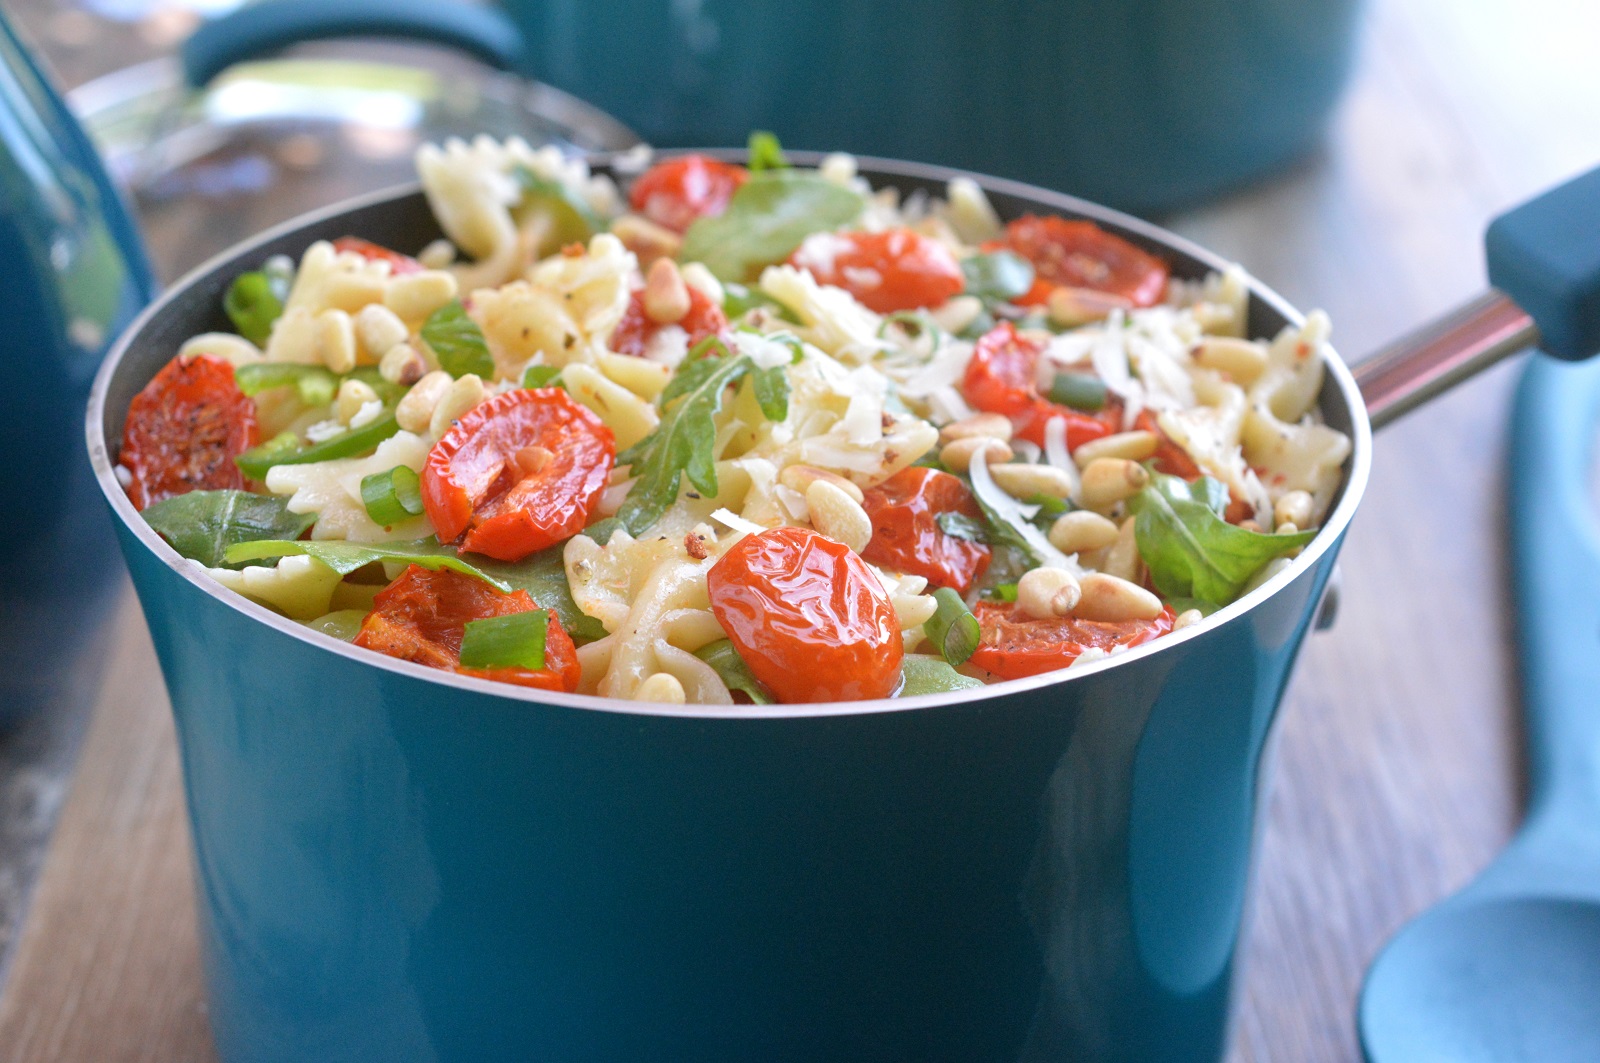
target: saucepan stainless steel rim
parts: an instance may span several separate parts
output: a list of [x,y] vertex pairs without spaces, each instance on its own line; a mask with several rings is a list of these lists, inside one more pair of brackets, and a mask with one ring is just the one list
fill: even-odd
[[[777,719],[841,716],[946,708],[1039,691],[1092,677],[1209,634],[1260,606],[1315,566],[1347,530],[1364,492],[1370,472],[1372,437],[1369,419],[1354,377],[1332,347],[1327,350],[1325,383],[1348,412],[1352,448],[1339,496],[1315,539],[1285,569],[1249,593],[1196,624],[1144,645],[1090,664],[959,692],[865,701],[766,706],[662,705],[591,695],[537,691],[441,671],[360,648],[297,623],[218,584],[197,563],[184,558],[149,527],[129,501],[114,472],[104,428],[109,385],[134,340],[188,290],[234,260],[295,231],[367,208],[400,201],[420,193],[420,184],[413,182],[353,198],[291,219],[221,253],[190,271],[149,307],[120,335],[96,376],[87,411],[86,432],[92,467],[113,512],[139,542],[203,593],[285,635],[363,664],[449,688],[529,703],[625,714],[713,719]],[[989,193],[1020,198],[1049,209],[1084,217],[1192,258],[1219,272],[1231,263],[1159,227],[1099,205],[1026,184],[938,166],[857,156],[861,173],[876,185],[875,177],[944,182],[959,175],[972,178]],[[1304,317],[1274,291],[1250,277],[1249,294],[1297,326]],[[789,152],[795,162],[815,166],[823,153]],[[591,165],[608,167],[623,153],[591,155]],[[740,159],[742,152],[714,148],[706,153]]]

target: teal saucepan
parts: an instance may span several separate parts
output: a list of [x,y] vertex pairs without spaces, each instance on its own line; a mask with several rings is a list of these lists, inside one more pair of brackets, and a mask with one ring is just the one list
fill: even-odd
[[[414,189],[380,194],[279,228],[214,260],[178,284],[125,335],[99,375],[88,414],[89,448],[160,657],[177,724],[195,852],[210,1019],[227,1063],[540,1060],[552,1063],[1068,1063],[1214,1063],[1222,1055],[1272,719],[1367,479],[1372,436],[1357,379],[1331,354],[1319,408],[1353,442],[1343,487],[1320,536],[1283,572],[1198,626],[1102,663],[957,694],[845,704],[737,708],[673,707],[528,691],[437,672],[347,646],[225,591],[156,537],[133,510],[111,472],[127,403],[191,334],[226,327],[220,297],[233,277],[271,255],[348,234],[411,249],[439,235],[421,194]],[[980,179],[1003,217],[1036,210],[1086,217],[1167,257],[1180,277],[1221,268],[1221,260],[1161,230],[1080,200],[1000,180]],[[1528,318],[1496,297],[1433,337],[1432,382],[1527,338]],[[872,183],[940,192],[951,170],[863,159]],[[1299,317],[1280,297],[1252,286],[1250,334],[1270,334]],[[1381,361],[1372,401],[1393,411],[1413,383],[1398,356]]]

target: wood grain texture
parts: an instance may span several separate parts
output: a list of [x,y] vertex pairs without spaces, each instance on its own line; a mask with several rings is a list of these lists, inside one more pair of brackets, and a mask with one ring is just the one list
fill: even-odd
[[[1470,879],[1511,835],[1519,810],[1519,744],[1502,530],[1504,433],[1514,366],[1500,369],[1387,431],[1378,442],[1370,491],[1345,548],[1342,610],[1335,631],[1311,638],[1281,716],[1231,1061],[1238,1063],[1352,1063],[1360,1059],[1351,1018],[1362,972],[1383,942],[1409,916]],[[1299,305],[1330,310],[1342,352],[1358,356],[1482,287],[1481,228],[1495,212],[1600,159],[1600,65],[1592,62],[1600,11],[1578,0],[1376,0],[1370,5],[1358,74],[1322,153],[1291,171],[1222,203],[1169,220],[1178,230],[1245,264]],[[82,1060],[210,1060],[198,980],[187,847],[170,722],[147,640],[133,612],[124,612],[121,641],[0,1006],[0,1062],[73,1063]]]

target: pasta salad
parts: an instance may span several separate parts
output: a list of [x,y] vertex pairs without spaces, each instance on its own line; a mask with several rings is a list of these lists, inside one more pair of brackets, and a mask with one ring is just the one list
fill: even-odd
[[401,251],[353,237],[311,244],[296,262],[279,256],[234,279],[223,306],[235,330],[191,337],[129,406],[117,474],[154,531],[220,584],[315,630],[417,664],[523,686],[645,701],[720,705],[844,701],[955,690],[1098,661],[1192,624],[1266,580],[1311,540],[1338,488],[1351,441],[1316,414],[1330,322],[1321,312],[1267,340],[1246,337],[1247,282],[1240,268],[1184,281],[1159,257],[1087,221],[1031,214],[1003,222],[977,183],[957,177],[939,197],[870,186],[845,154],[799,169],[768,134],[754,134],[747,167],[699,155],[621,157],[608,173],[518,140],[428,145],[416,157],[425,195],[446,239]]

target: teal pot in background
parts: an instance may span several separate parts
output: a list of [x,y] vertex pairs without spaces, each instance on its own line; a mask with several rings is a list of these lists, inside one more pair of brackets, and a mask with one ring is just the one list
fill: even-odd
[[132,222],[86,138],[0,12],[0,498],[4,498],[0,543],[0,724],[68,697],[98,658],[97,631],[120,581],[115,548],[79,438],[81,414],[94,374],[112,341],[157,290]]
[[[210,1019],[225,1063],[541,1061],[545,1063],[1217,1063],[1223,1051],[1272,718],[1367,478],[1371,437],[1353,380],[1336,360],[1329,365],[1321,411],[1354,440],[1344,489],[1320,537],[1283,573],[1202,624],[1102,663],[955,695],[833,705],[675,708],[517,689],[433,671],[347,646],[224,591],[167,547],[135,514],[111,472],[126,404],[190,334],[224,326],[219,299],[230,278],[276,252],[296,254],[312,240],[352,234],[409,250],[438,235],[420,192],[390,192],[284,227],[222,256],[181,282],[125,335],[99,376],[88,414],[89,449],[155,642],[176,716],[194,846]],[[1035,209],[1087,216],[1171,258],[1180,276],[1219,267],[1217,259],[1150,226],[1064,196],[986,178],[1002,216]],[[862,160],[872,182],[939,191],[950,174],[931,167]],[[1271,333],[1297,316],[1279,297],[1253,288],[1252,334]]]
[[502,0],[524,29],[529,45],[527,72],[609,111],[656,145],[742,144],[751,128],[773,129],[787,145],[910,157],[1035,182],[1139,213],[1167,211],[1255,178],[1307,151],[1318,140],[1351,68],[1359,10],[1355,0],[728,0]]

